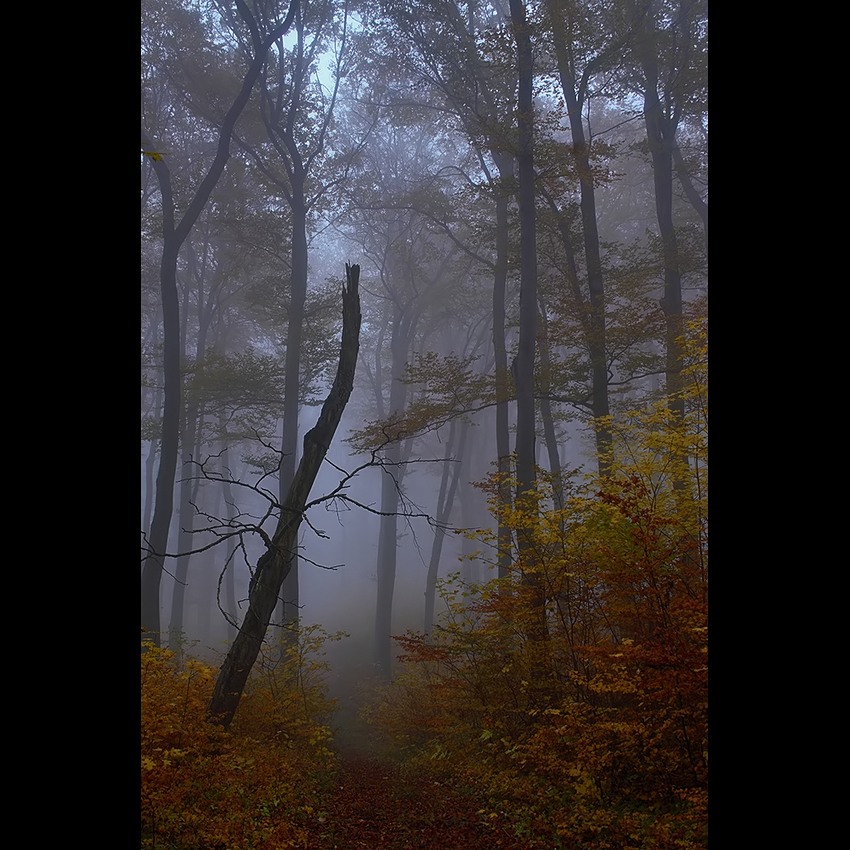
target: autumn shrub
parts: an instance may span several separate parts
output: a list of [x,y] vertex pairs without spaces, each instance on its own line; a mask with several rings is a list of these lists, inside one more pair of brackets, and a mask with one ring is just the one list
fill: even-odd
[[513,531],[522,530],[526,546],[513,554],[512,575],[480,585],[464,585],[455,575],[441,585],[447,613],[430,637],[411,633],[397,638],[405,650],[403,670],[375,710],[374,717],[414,762],[440,769],[481,798],[483,820],[527,838],[529,847],[593,847],[597,850],[696,850],[707,845],[707,527],[705,363],[705,328],[695,323],[686,342],[685,417],[661,402],[604,423],[613,437],[604,475],[567,486],[561,498],[553,501],[543,476],[534,501],[501,511]]
[[317,652],[325,636],[316,630],[305,629],[300,641],[287,646],[283,663],[256,666],[229,732],[208,720],[207,712],[217,671],[194,659],[178,665],[172,653],[148,644],[142,654],[142,724],[141,747],[142,787],[142,847],[218,850],[272,850],[289,847],[307,848],[325,786],[332,779],[333,757],[327,745],[330,733],[327,723],[333,706],[325,695]]

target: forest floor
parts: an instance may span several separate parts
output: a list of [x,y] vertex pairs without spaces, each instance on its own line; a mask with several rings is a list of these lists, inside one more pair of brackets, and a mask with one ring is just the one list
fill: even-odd
[[334,740],[339,759],[339,767],[334,786],[328,789],[324,810],[318,813],[315,850],[533,850],[542,846],[519,839],[488,819],[482,808],[482,801],[449,784],[436,772],[411,768],[392,756],[392,748],[352,709],[338,712]]
[[336,788],[330,791],[327,810],[320,814],[316,850],[487,850],[526,850],[533,846],[485,823],[478,804],[471,798],[429,776],[412,772],[391,761],[352,750],[343,753]]

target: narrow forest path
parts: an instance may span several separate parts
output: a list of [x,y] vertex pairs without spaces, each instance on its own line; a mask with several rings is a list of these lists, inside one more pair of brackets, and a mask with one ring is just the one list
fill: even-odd
[[390,761],[354,751],[343,752],[336,788],[331,791],[326,810],[320,820],[321,829],[315,850],[497,850],[528,850],[529,846],[504,832],[485,825],[475,801],[429,776],[415,774]]

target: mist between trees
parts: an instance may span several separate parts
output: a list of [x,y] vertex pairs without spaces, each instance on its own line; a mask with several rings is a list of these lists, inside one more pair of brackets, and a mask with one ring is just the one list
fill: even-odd
[[[565,699],[592,704],[590,681],[608,669],[597,654],[625,646],[647,649],[675,619],[680,590],[705,614],[707,552],[705,446],[705,328],[707,301],[707,120],[705,3],[652,0],[504,2],[315,2],[142,0],[141,265],[141,627],[144,640],[222,668],[212,715],[229,726],[256,657],[273,666],[315,625],[347,636],[329,647],[331,693],[343,697],[364,677],[390,683],[405,670],[399,656],[425,660],[478,604],[515,598],[531,678],[546,685],[529,699],[553,710]],[[669,532],[661,591],[656,573],[624,576],[640,545],[609,539],[612,511],[651,538],[661,515]],[[587,546],[621,567],[578,577]],[[669,597],[659,610],[643,607],[647,584]],[[700,756],[693,755],[691,786],[705,788]],[[254,641],[251,661],[233,659],[239,641]],[[241,667],[241,685],[224,679],[231,667]],[[264,587],[272,608],[257,608]]]

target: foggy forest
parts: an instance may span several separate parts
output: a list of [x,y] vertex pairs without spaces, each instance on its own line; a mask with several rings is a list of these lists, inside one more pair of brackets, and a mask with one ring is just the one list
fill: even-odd
[[694,850],[708,846],[707,137],[707,2],[694,0],[141,0],[141,547],[141,847],[165,850],[379,850]]

